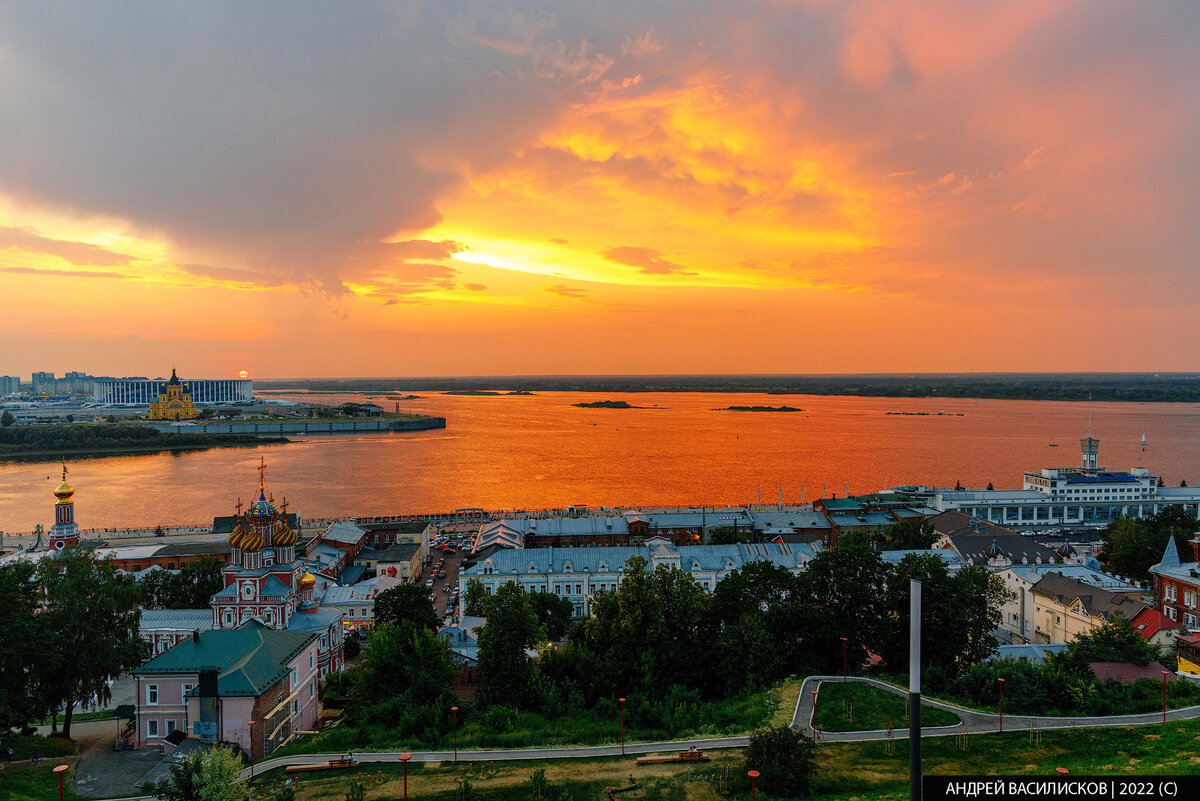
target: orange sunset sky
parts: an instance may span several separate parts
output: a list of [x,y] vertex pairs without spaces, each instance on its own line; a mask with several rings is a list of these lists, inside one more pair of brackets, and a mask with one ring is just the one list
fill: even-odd
[[5,3],[0,8],[0,374],[77,370],[103,375],[231,376],[244,367],[255,377],[591,373],[1195,370],[1200,324],[1200,7],[1191,2],[669,2],[241,3]]

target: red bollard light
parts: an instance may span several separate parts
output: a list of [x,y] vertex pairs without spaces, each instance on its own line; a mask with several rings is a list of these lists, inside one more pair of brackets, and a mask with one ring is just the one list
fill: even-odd
[[759,771],[751,770],[747,772],[747,774],[751,781],[752,793],[752,801],[756,801],[756,780],[760,775]]
[[64,764],[52,768],[54,773],[58,774],[59,782],[59,787],[60,801],[63,801],[63,776],[68,769],[68,765]]
[[412,756],[412,753],[407,753],[399,755],[399,759],[402,763],[404,767],[403,776],[403,785],[404,801],[407,801],[407,765]]
[[621,753],[623,757],[625,754],[625,739],[623,722],[624,712],[625,698],[622,697],[618,699],[620,703],[620,718],[621,740]]

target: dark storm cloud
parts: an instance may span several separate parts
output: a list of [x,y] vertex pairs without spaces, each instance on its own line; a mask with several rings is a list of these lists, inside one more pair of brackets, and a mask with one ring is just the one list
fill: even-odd
[[177,247],[279,268],[299,279],[314,278],[339,292],[342,262],[357,245],[428,227],[440,218],[435,197],[458,178],[429,153],[437,149],[464,154],[483,167],[540,124],[544,114],[540,87],[502,79],[511,56],[466,40],[458,47],[448,46],[449,14],[435,7],[316,3],[208,3],[183,6],[148,2],[98,6],[67,4],[7,5],[0,10],[0,60],[6,76],[0,84],[0,191],[23,203],[120,216],[150,231],[162,231]]

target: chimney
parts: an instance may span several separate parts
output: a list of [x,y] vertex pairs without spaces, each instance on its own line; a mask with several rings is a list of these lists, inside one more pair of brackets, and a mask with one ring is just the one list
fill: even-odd
[[1200,536],[1190,539],[1189,543],[1192,549],[1193,557],[1193,562],[1200,562]]
[[200,631],[198,628],[193,630],[192,639],[194,643],[199,643],[200,639]]

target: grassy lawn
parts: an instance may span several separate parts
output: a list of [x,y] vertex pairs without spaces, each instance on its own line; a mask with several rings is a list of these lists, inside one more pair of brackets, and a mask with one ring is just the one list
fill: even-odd
[[[76,761],[74,757],[76,746],[74,742],[57,738],[6,735],[0,738],[0,799],[7,801],[45,801],[58,796],[58,776],[51,771],[56,765],[69,764],[73,770],[67,772],[64,784],[64,799],[78,799],[71,788],[70,780]],[[29,761],[34,750],[38,751],[41,757],[38,765],[34,766]],[[13,748],[14,760],[11,764],[4,760],[8,748]]]
[[[555,717],[533,712],[521,712],[511,719],[498,720],[484,713],[466,709],[458,717],[458,746],[460,750],[479,749],[502,749],[615,744],[621,741],[620,717],[615,708],[609,716],[593,710],[574,711]],[[702,704],[696,712],[696,724],[677,729],[651,725],[638,726],[628,713],[625,720],[625,742],[640,742],[739,735],[772,722],[790,723],[801,682],[788,680],[779,686],[733,699]],[[451,733],[434,738],[400,738],[388,730],[378,729],[364,731],[342,726],[300,740],[281,749],[278,753],[343,753],[351,751],[404,750],[416,751],[449,750],[454,745]]]
[[[909,724],[906,698],[875,687],[857,682],[846,683],[825,681],[820,684],[817,702],[817,728],[832,732],[878,730],[886,729],[890,725],[897,730],[906,730]],[[958,716],[948,711],[923,705],[921,717],[922,727],[932,727],[956,725],[961,722]]]
[[[714,761],[694,766],[679,764],[637,766],[634,757],[578,760],[496,763],[489,766],[447,763],[409,766],[409,797],[457,801],[458,781],[468,771],[474,799],[532,799],[528,777],[536,767],[544,767],[551,787],[545,795],[546,801],[603,799],[605,786],[627,786],[630,772],[642,783],[641,789],[619,796],[627,801],[715,801],[719,798],[749,799],[741,750],[709,751]],[[1030,743],[1029,732],[969,736],[965,751],[958,751],[955,737],[927,738],[922,742],[924,770],[930,774],[1019,774],[1052,775],[1056,767],[1068,767],[1073,774],[1193,774],[1200,770],[1200,756],[1195,755],[1195,742],[1200,733],[1200,723],[1193,721],[1162,726],[1043,732],[1040,743]],[[908,754],[906,740],[896,740],[893,754],[887,754],[885,742],[821,745],[818,760],[818,799],[845,801],[852,799],[907,799]],[[400,799],[403,795],[401,765],[388,763],[351,770],[299,774],[299,801],[342,801],[352,776],[367,784],[367,799]],[[283,773],[277,770],[264,778],[266,787],[283,780]],[[728,796],[720,792],[727,783]]]

